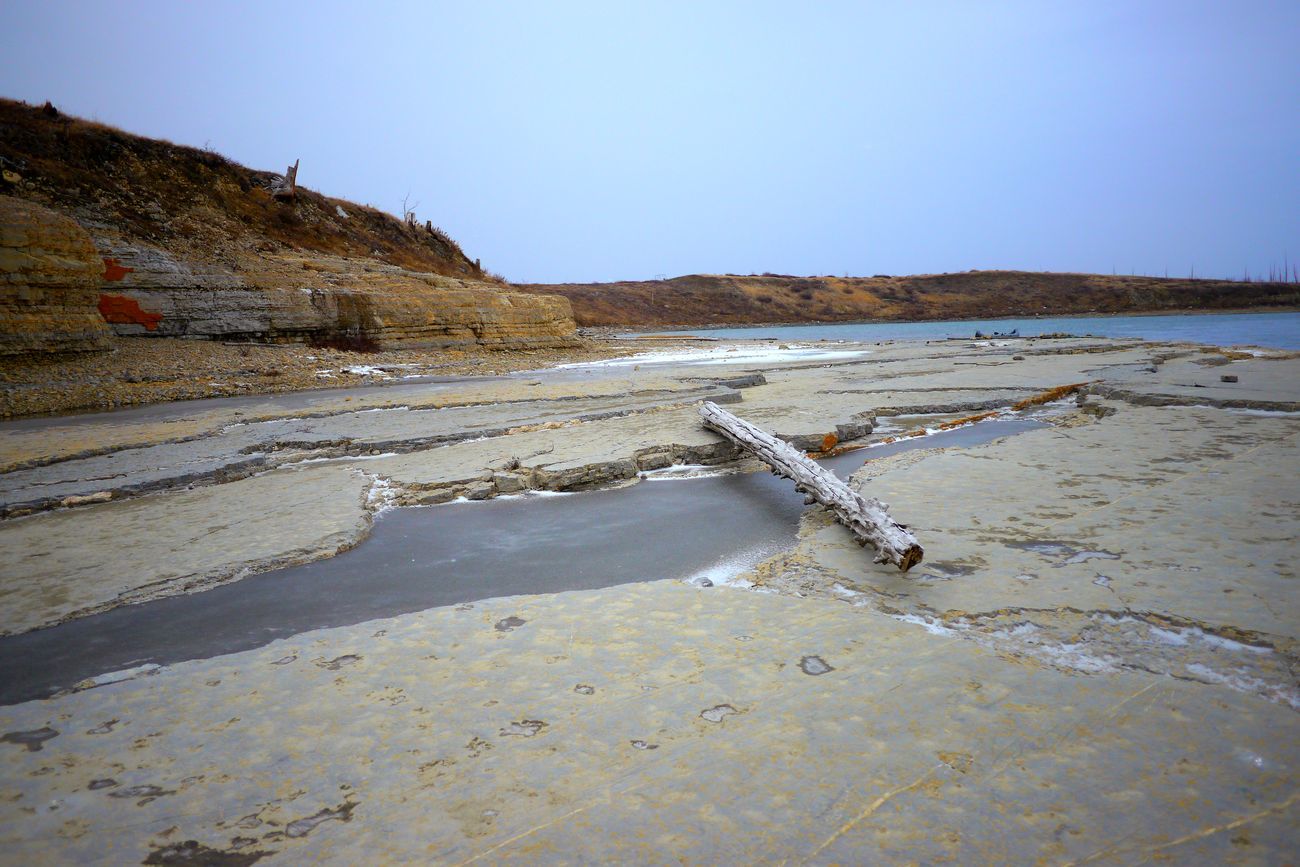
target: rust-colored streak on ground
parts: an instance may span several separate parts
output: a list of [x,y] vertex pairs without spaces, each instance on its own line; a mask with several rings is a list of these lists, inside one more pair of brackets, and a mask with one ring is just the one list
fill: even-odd
[[156,331],[158,323],[164,318],[162,314],[143,310],[137,300],[125,296],[101,294],[98,305],[99,311],[107,322],[115,324],[142,324],[147,331]]
[[118,259],[105,257],[103,260],[105,267],[105,271],[103,277],[106,281],[115,282],[122,280],[125,275],[133,271],[133,268],[122,266]]

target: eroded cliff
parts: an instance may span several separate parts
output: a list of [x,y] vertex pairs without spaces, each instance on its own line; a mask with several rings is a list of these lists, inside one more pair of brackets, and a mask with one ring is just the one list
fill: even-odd
[[[213,152],[148,139],[25,104],[0,99],[0,194],[5,194],[4,298],[0,300],[0,327],[7,352],[106,348],[105,320],[117,335],[294,341],[350,340],[382,348],[559,348],[577,342],[568,300],[519,292],[486,272],[440,228],[299,188],[291,198],[273,195],[281,176],[242,167]],[[38,264],[14,258],[19,244],[38,249]]]

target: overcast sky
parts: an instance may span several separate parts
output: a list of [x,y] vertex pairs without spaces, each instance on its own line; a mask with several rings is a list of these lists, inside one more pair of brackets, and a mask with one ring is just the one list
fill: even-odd
[[594,281],[709,272],[872,275],[994,268],[1239,276],[1300,252],[1300,2],[1158,2],[636,3],[281,3],[7,2],[0,34],[0,95],[40,102],[142,134],[215,149],[248,166],[279,171],[299,157],[301,184],[398,213],[405,195],[489,268],[517,282]]

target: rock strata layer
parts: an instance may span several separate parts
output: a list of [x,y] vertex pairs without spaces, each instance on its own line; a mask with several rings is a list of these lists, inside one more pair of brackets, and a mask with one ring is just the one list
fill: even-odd
[[111,332],[97,309],[99,280],[104,268],[87,233],[74,221],[40,205],[7,196],[0,196],[0,356],[34,352],[90,351],[109,349]]
[[324,340],[340,337],[362,338],[385,348],[439,349],[478,346],[505,349],[541,349],[576,346],[575,328],[568,299],[506,291],[494,284],[415,271],[375,261],[318,255],[268,255],[245,258],[232,266],[186,261],[156,247],[104,238],[99,244],[119,267],[118,279],[111,286],[112,297],[134,302],[141,314],[110,319],[116,334],[285,341]]

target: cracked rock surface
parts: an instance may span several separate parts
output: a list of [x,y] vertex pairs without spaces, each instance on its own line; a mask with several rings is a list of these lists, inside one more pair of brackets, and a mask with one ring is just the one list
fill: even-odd
[[[1040,417],[1050,425],[970,448],[916,448],[866,462],[851,484],[886,501],[926,547],[926,560],[907,573],[877,565],[820,507],[804,510],[794,545],[720,587],[662,580],[555,594],[493,598],[295,635],[249,651],[104,675],[60,696],[0,708],[0,849],[15,862],[387,863],[792,862],[811,863],[1282,863],[1300,846],[1300,715],[1296,539],[1300,537],[1300,360],[1125,341],[1047,340],[1003,346],[957,342],[872,346],[868,355],[830,363],[574,369],[339,398],[194,413],[59,421],[0,432],[8,451],[3,491],[47,482],[93,498],[110,470],[124,479],[107,501],[59,503],[0,521],[2,629],[16,633],[117,605],[186,592],[360,545],[383,507],[622,484],[664,466],[734,462],[734,451],[698,425],[695,403],[726,392],[739,415],[793,438],[849,433],[873,443],[1015,404],[1065,385],[1082,387]],[[128,453],[183,445],[232,464],[259,453],[277,460],[235,480],[134,489],[166,462]]]

